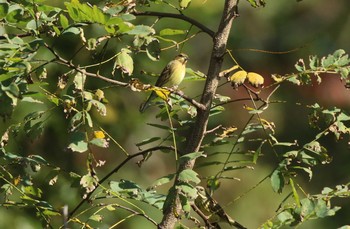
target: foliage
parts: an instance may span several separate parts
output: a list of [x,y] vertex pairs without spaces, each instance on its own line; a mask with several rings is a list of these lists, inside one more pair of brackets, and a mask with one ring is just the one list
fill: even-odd
[[[342,208],[331,204],[332,199],[349,197],[349,183],[339,185],[334,188],[325,187],[321,193],[312,195],[304,191],[298,180],[301,174],[307,174],[310,181],[314,175],[313,170],[323,164],[332,163],[332,157],[322,139],[333,135],[337,144],[342,144],[341,140],[350,137],[350,115],[342,109],[324,107],[318,103],[302,106],[308,113],[309,126],[315,130],[314,136],[301,136],[293,142],[281,141],[276,133],[278,129],[265,113],[282,101],[274,101],[270,98],[284,85],[291,83],[297,86],[312,85],[314,76],[319,85],[323,78],[332,75],[339,77],[349,88],[350,58],[343,49],[324,57],[310,56],[308,62],[300,58],[295,65],[296,72],[284,75],[272,74],[273,82],[267,85],[262,74],[242,68],[228,49],[225,57],[232,66],[216,75],[230,90],[241,90],[249,97],[237,98],[230,94],[220,95],[216,93],[209,107],[181,91],[168,88],[157,88],[142,82],[146,79],[135,72],[139,58],[143,56],[157,65],[161,55],[169,48],[178,50],[183,43],[203,32],[212,38],[215,33],[205,26],[184,15],[183,11],[191,7],[191,0],[170,1],[154,0],[126,0],[115,3],[102,1],[97,5],[73,0],[58,6],[51,6],[49,2],[38,0],[4,1],[0,2],[0,18],[7,32],[0,37],[0,114],[4,123],[0,145],[0,166],[1,206],[9,208],[33,209],[44,227],[65,228],[67,224],[90,228],[100,227],[105,224],[113,229],[130,217],[142,217],[154,226],[159,224],[159,218],[153,216],[145,205],[155,207],[159,216],[166,215],[165,210],[174,208],[172,198],[178,196],[181,208],[176,214],[192,221],[180,220],[179,228],[197,224],[207,225],[206,218],[200,223],[199,216],[190,209],[197,195],[196,186],[204,182],[211,193],[217,191],[225,180],[234,180],[235,171],[254,168],[268,154],[273,154],[276,160],[274,168],[255,188],[266,180],[270,180],[272,190],[278,194],[289,192],[274,216],[262,223],[262,228],[279,228],[286,225],[296,226],[310,219],[317,219],[335,215]],[[149,91],[155,91],[165,95],[155,103],[160,108],[156,116],[158,123],[148,123],[148,127],[159,129],[159,135],[145,135],[145,139],[135,143],[139,150],[135,154],[125,149],[123,140],[117,139],[102,127],[101,118],[110,116],[107,104],[111,103],[105,93],[109,88],[120,90],[124,87],[130,97]],[[16,147],[17,142],[40,142],[49,127],[58,116],[66,120],[63,124],[67,141],[60,150],[86,157],[84,170],[60,166],[62,162],[43,157],[32,152],[22,152],[20,147]],[[114,174],[122,177],[120,170],[134,158],[141,158],[137,163],[140,168],[160,152],[174,156],[169,164],[176,165],[176,171],[162,175],[147,185],[121,177],[118,181],[110,176]],[[214,118],[231,111],[225,109],[227,105],[238,101],[251,102],[251,106],[245,106],[248,121],[234,120],[228,127],[222,122],[209,131],[196,120],[200,114],[208,110],[210,127],[218,122]],[[79,189],[80,197],[79,203],[68,203],[71,212],[60,211],[61,206],[48,198],[50,186],[58,185],[58,180],[68,180],[74,190]],[[111,150],[113,145],[125,154],[111,171],[100,170],[106,161],[97,159],[96,154],[101,150]],[[167,17],[189,23],[189,29],[162,27],[158,28],[151,23],[147,24],[138,17]],[[204,129],[203,141],[196,151],[184,152],[184,146],[189,140],[182,135],[193,128]],[[208,80],[208,76],[202,72],[187,68],[188,81],[199,81]],[[72,52],[56,44],[69,40],[79,47]],[[246,0],[253,7],[265,6],[265,1]],[[164,12],[146,11],[158,5],[164,6]],[[112,42],[117,42],[112,54],[105,51]],[[194,168],[184,168],[189,161],[196,162]],[[208,168],[210,176],[201,174],[202,168]],[[170,14],[167,10],[174,10],[179,13]],[[172,108],[168,103],[169,96],[172,101]],[[120,211],[123,217],[115,217]],[[62,136],[55,136],[58,142]],[[60,70],[53,71],[58,65]]]

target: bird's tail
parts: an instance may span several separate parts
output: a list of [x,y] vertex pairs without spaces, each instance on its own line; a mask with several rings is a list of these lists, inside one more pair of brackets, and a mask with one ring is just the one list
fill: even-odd
[[140,105],[139,110],[142,114],[151,104],[151,102],[156,96],[156,94],[152,91],[151,95],[150,95],[146,101]]
[[247,228],[236,221],[232,219],[230,219],[230,225],[234,226],[239,229],[247,229]]

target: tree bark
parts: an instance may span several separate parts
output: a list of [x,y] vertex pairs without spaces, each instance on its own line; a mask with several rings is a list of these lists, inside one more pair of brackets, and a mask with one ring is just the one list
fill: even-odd
[[[216,92],[219,80],[219,76],[222,66],[223,58],[225,54],[228,39],[232,24],[233,19],[238,16],[237,7],[239,0],[225,0],[223,12],[219,27],[213,38],[213,47],[205,86],[201,98],[201,103],[205,106],[205,110],[198,109],[196,120],[191,132],[186,141],[184,153],[198,152],[205,134],[209,118],[209,113],[213,98]],[[177,215],[181,210],[181,206],[176,186],[180,182],[176,176],[174,184],[168,195],[166,202],[171,203],[166,209],[163,209],[163,218],[158,227],[164,229],[173,229],[178,219]],[[192,169],[195,163],[195,160],[190,160],[180,164],[177,174],[186,169]]]

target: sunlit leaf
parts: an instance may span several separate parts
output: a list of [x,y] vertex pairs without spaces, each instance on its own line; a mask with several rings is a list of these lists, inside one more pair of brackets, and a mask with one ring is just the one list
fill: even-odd
[[198,151],[200,152],[195,152],[186,154],[180,157],[179,159],[179,163],[182,163],[187,161],[196,159],[200,157],[206,157],[206,155],[202,153],[204,152],[202,151]]
[[248,72],[247,76],[248,80],[249,83],[255,87],[259,87],[263,85],[264,83],[264,79],[260,74],[252,72]]
[[94,221],[101,222],[103,218],[102,215],[96,214],[95,214],[91,216],[90,215],[89,219]]
[[134,65],[132,57],[129,55],[131,52],[129,49],[123,48],[120,53],[117,57],[113,68],[112,74],[114,74],[114,68],[121,69],[122,72],[128,74],[128,75],[132,75],[134,67]]
[[160,36],[166,36],[181,35],[186,33],[186,30],[171,29],[168,28],[161,30],[159,33]]
[[86,141],[86,138],[85,133],[79,132],[75,132],[71,134],[70,143],[68,146],[68,148],[74,152],[77,152],[82,153],[88,150],[88,145]]
[[151,186],[152,189],[164,184],[171,182],[174,179],[175,175],[176,174],[171,174],[167,175],[156,180]]
[[60,14],[60,23],[63,29],[64,29],[68,28],[69,24],[69,22],[67,18],[62,14]]
[[87,174],[85,175],[81,178],[80,183],[86,190],[87,194],[88,193],[94,190],[95,189],[97,184],[98,184],[98,180],[96,176],[92,176],[91,174]]
[[181,171],[179,175],[179,180],[183,181],[184,182],[193,182],[197,184],[201,181],[198,177],[198,174],[194,171],[190,169],[186,169],[182,171]]
[[234,86],[235,88],[239,86],[244,83],[245,79],[246,81],[247,75],[248,73],[246,71],[242,70],[240,71],[238,71],[234,73],[234,74],[230,76],[230,80],[233,87]]

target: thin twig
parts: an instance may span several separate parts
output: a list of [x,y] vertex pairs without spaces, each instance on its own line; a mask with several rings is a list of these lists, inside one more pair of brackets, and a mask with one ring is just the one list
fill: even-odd
[[209,134],[216,131],[216,130],[220,129],[223,125],[219,124],[221,125],[219,125],[214,128],[210,130],[207,130],[205,133],[205,135]]
[[192,209],[202,218],[206,226],[206,228],[211,229],[209,228],[213,228],[213,227],[209,220],[208,221],[208,217],[204,215],[200,209],[194,204],[191,204]]
[[96,189],[105,181],[115,173],[119,171],[127,162],[136,157],[145,155],[146,154],[153,151],[165,149],[169,150],[173,150],[174,148],[170,146],[158,146],[147,149],[129,156],[111,171],[100,180],[96,186],[91,192],[87,194],[85,199],[82,199],[78,205],[70,212],[69,217],[70,219],[78,209],[87,201],[88,201],[91,196]]
[[120,208],[122,209],[130,212],[134,214],[132,215],[138,215],[142,216],[155,225],[157,225],[157,222],[152,219],[152,218],[145,214],[141,212],[138,212],[130,208],[117,204],[112,204],[117,206],[114,207]]

